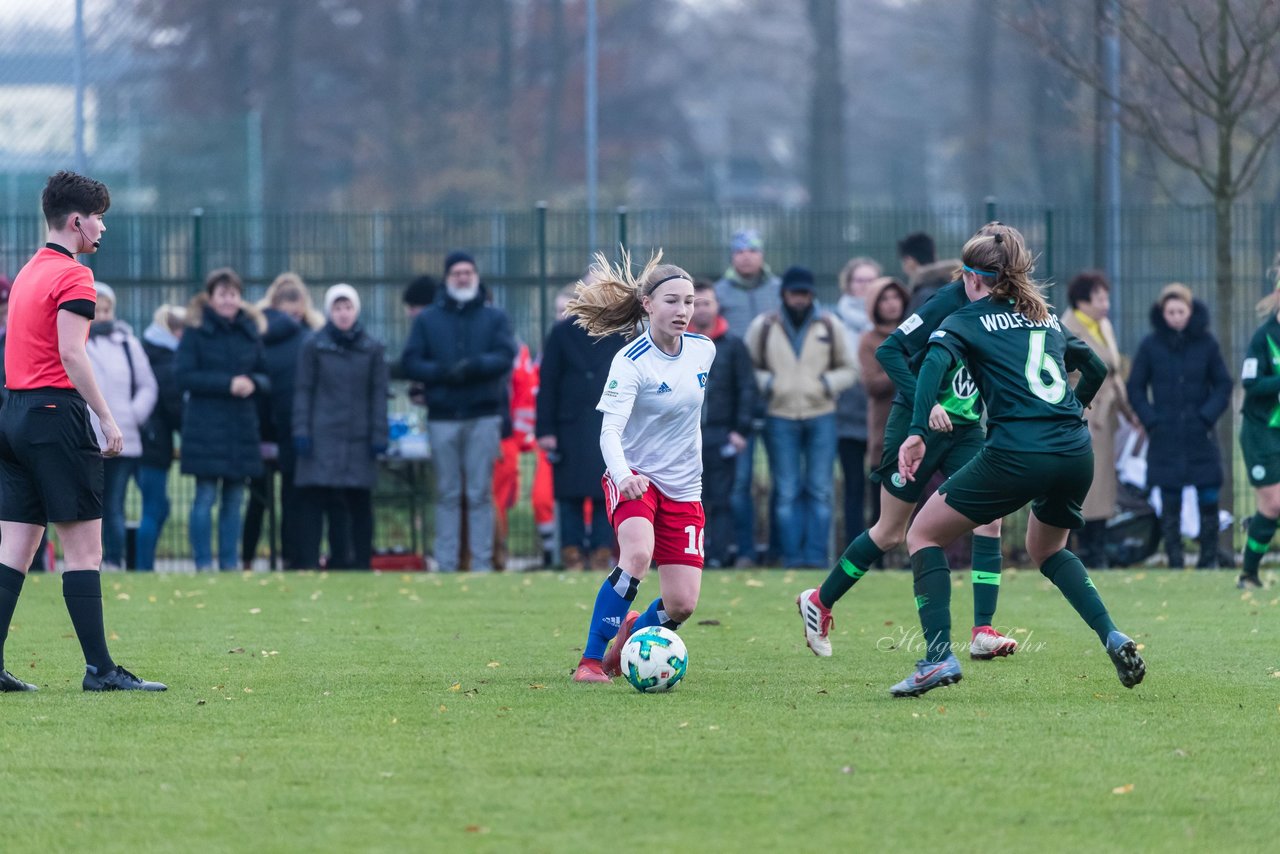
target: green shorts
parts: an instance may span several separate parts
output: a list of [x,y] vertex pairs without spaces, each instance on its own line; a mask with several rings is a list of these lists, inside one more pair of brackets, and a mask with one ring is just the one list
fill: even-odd
[[1263,426],[1246,420],[1241,427],[1240,444],[1250,484],[1256,488],[1280,483],[1280,430]]
[[986,447],[966,466],[947,480],[939,489],[949,506],[980,525],[1005,517],[1031,502],[1033,514],[1044,524],[1065,529],[1078,529],[1084,526],[1082,506],[1093,481],[1093,454],[1091,449],[1074,456],[1046,453],[1019,452]]
[[906,440],[913,412],[902,404],[893,404],[891,408],[885,431],[883,455],[879,466],[870,473],[871,482],[879,483],[895,498],[913,504],[917,502],[935,473],[939,471],[950,477],[971,461],[982,449],[986,433],[979,423],[957,426],[951,433],[931,432],[926,436],[926,452],[913,481],[907,482],[898,473],[898,454],[901,444]]

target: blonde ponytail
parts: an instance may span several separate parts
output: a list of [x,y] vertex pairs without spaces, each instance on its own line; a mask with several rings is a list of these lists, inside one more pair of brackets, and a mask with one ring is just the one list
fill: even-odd
[[636,336],[638,325],[646,316],[641,297],[648,296],[662,283],[677,278],[692,280],[688,273],[675,265],[661,264],[662,250],[658,249],[637,276],[631,274],[632,262],[628,252],[623,249],[619,263],[613,264],[601,253],[596,253],[593,263],[575,289],[575,295],[566,306],[566,317],[573,317],[576,325],[585,330],[595,339],[613,334],[623,334],[628,340]]

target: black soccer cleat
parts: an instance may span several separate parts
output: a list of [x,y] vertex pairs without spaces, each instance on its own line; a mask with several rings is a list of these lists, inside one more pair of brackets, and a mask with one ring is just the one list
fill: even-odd
[[0,693],[13,692],[33,692],[38,690],[37,686],[33,684],[27,683],[19,679],[6,670],[0,670]]
[[139,678],[119,665],[104,674],[98,674],[97,669],[91,665],[86,665],[86,672],[82,685],[84,691],[167,691],[167,686],[161,683],[148,681]]
[[1120,631],[1111,631],[1108,636],[1105,646],[1107,652],[1116,668],[1118,677],[1125,688],[1132,688],[1141,683],[1145,677],[1146,666],[1134,642]]

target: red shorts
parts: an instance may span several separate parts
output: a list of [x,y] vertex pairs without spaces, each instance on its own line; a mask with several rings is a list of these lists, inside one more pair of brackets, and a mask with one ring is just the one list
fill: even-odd
[[653,559],[659,565],[685,565],[701,569],[704,563],[703,544],[705,519],[702,502],[681,502],[672,500],[660,492],[652,483],[639,499],[623,499],[608,473],[602,479],[606,500],[608,517],[616,532],[625,519],[636,517],[647,519],[653,526],[655,539]]

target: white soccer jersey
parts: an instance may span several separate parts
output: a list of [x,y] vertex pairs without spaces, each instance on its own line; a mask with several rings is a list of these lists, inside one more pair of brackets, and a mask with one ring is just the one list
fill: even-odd
[[614,356],[607,384],[596,410],[628,418],[622,434],[623,453],[630,468],[647,477],[666,496],[675,501],[700,501],[702,466],[701,420],[707,377],[715,357],[715,344],[707,337],[692,333],[682,334],[680,355],[670,356],[658,349],[647,330],[644,334]]

